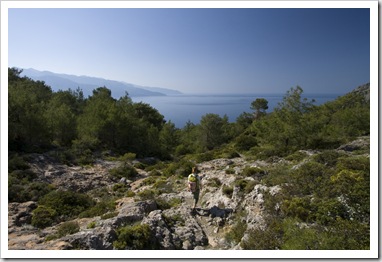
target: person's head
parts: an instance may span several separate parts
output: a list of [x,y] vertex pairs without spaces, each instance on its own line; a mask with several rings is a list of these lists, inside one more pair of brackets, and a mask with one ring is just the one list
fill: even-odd
[[197,173],[198,171],[197,167],[196,166],[192,168],[192,173]]

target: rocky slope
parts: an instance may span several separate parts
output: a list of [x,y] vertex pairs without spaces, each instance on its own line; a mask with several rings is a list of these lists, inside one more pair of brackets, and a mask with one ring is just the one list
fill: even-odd
[[[116,201],[116,211],[113,217],[107,218],[98,217],[75,219],[80,228],[79,232],[47,241],[49,236],[56,234],[60,224],[43,229],[38,229],[31,226],[32,211],[37,207],[37,203],[32,201],[21,203],[8,203],[8,243],[9,249],[36,249],[43,250],[86,249],[109,250],[114,249],[113,242],[117,240],[117,229],[127,225],[148,225],[151,231],[151,238],[158,249],[241,249],[240,245],[228,241],[225,237],[235,223],[246,223],[247,229],[265,226],[264,215],[264,197],[273,197],[280,192],[282,185],[268,187],[261,183],[261,176],[267,175],[260,170],[271,165],[276,165],[287,160],[281,159],[274,159],[268,162],[251,160],[241,157],[230,159],[220,159],[204,162],[198,165],[201,172],[203,186],[197,212],[191,213],[193,201],[191,193],[186,191],[186,178],[175,180],[173,177],[164,181],[164,186],[171,185],[172,190],[150,199],[139,198],[139,193],[153,187],[153,185],[145,185],[144,180],[151,175],[142,169],[137,170],[139,174],[135,181],[115,181],[107,175],[110,169],[119,165],[119,162],[101,161],[90,167],[72,167],[56,163],[48,156],[35,154],[31,163],[31,167],[38,175],[38,180],[53,184],[59,189],[69,189],[73,191],[86,193],[98,188],[104,188],[110,191],[117,183],[128,183],[130,189],[136,195],[121,198]],[[242,177],[246,184],[245,194],[236,182],[239,174],[247,167],[258,167],[259,173],[253,176]],[[348,152],[367,147],[369,142],[363,138],[337,149]],[[308,157],[317,152],[304,152]],[[162,203],[172,203],[165,208]],[[298,168],[298,164],[293,168]]]

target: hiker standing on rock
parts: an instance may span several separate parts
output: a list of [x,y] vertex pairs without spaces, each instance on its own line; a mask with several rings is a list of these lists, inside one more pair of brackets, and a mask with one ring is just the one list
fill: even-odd
[[194,212],[196,210],[196,206],[198,202],[201,188],[201,180],[199,175],[198,174],[199,171],[198,171],[197,167],[193,167],[192,169],[192,173],[188,176],[188,187],[189,191],[193,194],[194,201],[194,205],[193,210]]

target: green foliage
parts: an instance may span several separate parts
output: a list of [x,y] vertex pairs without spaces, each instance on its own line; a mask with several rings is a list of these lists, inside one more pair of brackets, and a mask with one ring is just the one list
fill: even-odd
[[39,228],[44,228],[50,226],[54,223],[56,222],[58,215],[55,209],[51,208],[51,207],[39,205],[32,213],[32,217],[31,224],[36,227]]
[[155,199],[155,196],[156,198],[158,192],[155,190],[150,189],[146,189],[142,191],[141,190],[138,194],[137,192],[137,195],[142,201],[147,200],[151,200]]
[[114,217],[118,215],[118,212],[108,212],[110,213],[103,214],[101,217],[101,219],[106,220],[104,219],[108,219]]
[[103,200],[99,202],[98,202],[93,206],[89,208],[81,213],[79,215],[80,218],[100,216],[106,213],[111,212],[115,210],[115,200],[113,199],[109,199],[107,200]]
[[204,149],[210,150],[219,146],[228,141],[229,137],[229,131],[228,129],[229,125],[227,115],[222,118],[218,115],[209,113],[201,117],[200,126],[199,133],[200,131],[200,136],[199,140],[202,147]]
[[52,91],[50,87],[45,85],[44,82],[38,81],[34,81],[25,77],[22,78],[18,75],[22,72],[12,69],[8,69],[8,75],[11,79],[8,83],[8,133],[9,151],[31,151],[40,150],[43,148],[47,148],[50,144],[48,123],[44,117],[44,113],[47,107],[47,101],[49,101],[52,95]]
[[233,192],[233,187],[231,186],[223,185],[222,190],[223,194],[230,198],[232,198]]
[[150,227],[146,224],[141,224],[143,225],[128,226],[117,229],[117,240],[113,242],[113,248],[120,250],[140,250],[155,249],[156,246],[151,237],[151,232]]
[[87,226],[87,229],[91,229],[95,228],[97,223],[94,221],[90,222]]
[[[94,201],[88,196],[84,194],[72,192],[73,191],[64,191],[59,190],[55,191],[52,191],[41,198],[38,202],[39,206],[44,206],[45,208],[54,210],[55,215],[57,215],[61,220],[65,220],[76,217],[82,212],[91,207],[95,205]],[[32,218],[33,219],[35,215],[33,215]]]
[[167,176],[165,177],[170,177],[174,175],[180,177],[178,178],[183,178],[188,176],[192,171],[192,168],[196,165],[193,162],[183,159],[177,162],[173,162],[168,165],[168,167],[163,170],[163,175]]
[[8,171],[9,173],[15,170],[25,170],[29,169],[29,166],[27,162],[20,156],[16,154],[17,155],[9,156],[8,161]]
[[259,177],[264,176],[266,173],[262,168],[258,167],[248,167],[248,166],[244,168],[242,172],[242,175],[246,177],[254,176]]
[[58,227],[58,229],[57,233],[59,238],[60,238],[67,235],[73,234],[79,232],[80,228],[78,222],[68,221],[63,223]]
[[248,134],[242,133],[234,139],[234,144],[236,149],[240,151],[246,151],[252,148],[253,147],[258,146],[258,143],[256,137],[251,134]]
[[262,98],[257,98],[256,100],[252,101],[251,105],[251,109],[255,111],[254,114],[254,119],[258,119],[266,114],[266,112],[265,112],[268,108],[268,102],[266,99]]
[[131,166],[128,162],[124,162],[121,166],[109,170],[110,175],[115,178],[119,179],[123,177],[127,178],[128,179],[133,179],[138,173],[135,168]]
[[183,226],[185,225],[185,221],[180,214],[174,214],[170,216],[168,215],[162,214],[162,216],[164,220],[169,227],[173,227],[177,225],[178,226]]
[[11,202],[16,202],[37,201],[52,190],[52,187],[46,183],[42,182],[33,182],[38,176],[33,171],[29,169],[29,165],[27,163],[21,156],[15,155],[9,159],[8,171],[10,172],[8,175],[8,200]]
[[219,179],[219,178],[214,177],[210,179],[209,179],[206,185],[206,186],[210,187],[214,187],[217,188],[221,186],[222,184],[220,180]]
[[178,207],[181,203],[181,199],[179,198],[172,198],[168,201],[163,200],[165,199],[160,198],[155,200],[159,209],[164,210],[169,209],[174,207]]
[[336,164],[338,159],[342,154],[337,151],[333,150],[324,150],[318,154],[313,156],[314,161],[319,162],[317,163],[323,164],[329,167],[334,167]]

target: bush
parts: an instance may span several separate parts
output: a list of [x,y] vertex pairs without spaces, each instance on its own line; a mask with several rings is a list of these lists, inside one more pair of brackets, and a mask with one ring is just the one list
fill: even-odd
[[155,198],[157,194],[157,192],[153,190],[149,189],[147,189],[142,191],[137,194],[140,198],[142,201],[147,200],[155,199]]
[[299,151],[296,152],[285,157],[285,160],[292,161],[300,162],[301,161],[308,156],[307,155],[307,154],[303,152]]
[[224,194],[230,198],[232,197],[233,193],[233,188],[234,187],[230,186],[223,185],[222,191],[223,189],[223,194]]
[[[9,202],[17,202],[38,201],[42,197],[50,192],[53,188],[49,184],[41,182],[30,182],[26,179],[21,179],[21,180],[17,178],[17,174],[15,174],[16,170],[9,175],[8,182],[8,198]],[[25,171],[20,171],[23,172]]]
[[174,214],[170,216],[163,214],[162,216],[164,220],[169,227],[173,227],[177,225],[178,223],[178,226],[183,226],[185,225],[185,221],[181,216],[180,214]]
[[74,192],[70,191],[65,191],[60,190],[56,191],[52,191],[40,199],[39,204],[52,209],[56,212],[58,216],[65,220],[66,219],[72,218],[78,215],[82,212],[91,207],[95,205],[95,202],[87,195]]
[[182,160],[178,162],[172,162],[163,172],[163,174],[167,177],[169,177],[175,175],[181,178],[187,177],[192,171],[192,167],[196,166],[195,165],[193,162],[185,160]]
[[267,173],[264,170],[258,167],[245,167],[242,172],[242,175],[247,177],[251,176],[255,176],[259,177],[264,175]]
[[329,167],[334,167],[336,164],[338,160],[338,159],[342,154],[334,150],[326,150],[314,156],[313,155],[313,160]]
[[8,172],[11,172],[15,170],[24,170],[29,169],[29,165],[28,164],[23,158],[18,155],[14,155],[13,157],[9,157],[8,162]]
[[220,187],[222,184],[220,180],[218,178],[214,177],[215,178],[211,178],[207,183],[207,186],[216,187]]
[[128,179],[133,179],[138,173],[135,168],[131,166],[126,162],[125,162],[119,167],[114,168],[109,171],[110,175],[115,178],[120,179],[123,177],[127,178]]
[[156,199],[156,202],[159,209],[163,210],[170,209],[170,208],[179,206],[181,203],[181,199],[179,198],[172,198],[167,202],[163,199]]
[[282,233],[283,235],[282,226],[282,222],[274,219],[272,219],[264,230],[257,228],[251,229],[247,235],[248,237],[240,243],[241,247],[246,250],[273,250],[280,249],[282,242]]
[[91,222],[87,225],[87,229],[92,229],[96,227],[96,223],[97,222],[93,221]]
[[235,139],[235,148],[238,150],[242,151],[246,151],[258,145],[257,141],[255,137],[251,135],[248,135],[242,134]]
[[59,238],[60,238],[67,235],[73,234],[79,232],[80,228],[78,222],[69,221],[63,223],[58,227],[58,231],[57,233]]
[[57,213],[53,208],[45,206],[38,206],[32,213],[32,219],[31,224],[36,227],[39,228],[44,228],[50,226],[54,223],[56,222],[58,214]]
[[141,250],[154,249],[156,247],[151,239],[151,231],[149,225],[145,224],[141,224],[143,225],[128,226],[117,229],[117,240],[113,242],[113,248],[120,250]]
[[115,203],[114,199],[109,199],[111,200],[104,200],[99,202],[94,206],[88,209],[80,214],[79,215],[80,218],[91,217],[100,216],[104,214],[115,210]]
[[230,230],[230,231],[225,234],[225,238],[231,245],[235,245],[239,243],[244,235],[245,232],[247,228],[247,224],[241,221],[237,221]]
[[112,213],[107,213],[101,216],[102,221],[103,220],[108,219],[114,217],[118,215],[118,212],[110,212]]

